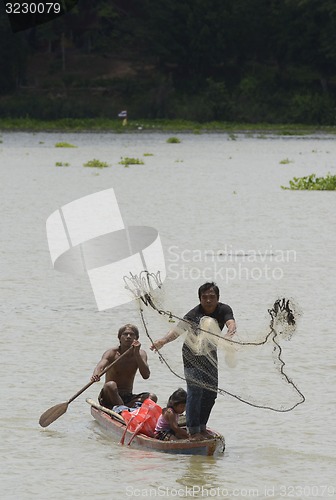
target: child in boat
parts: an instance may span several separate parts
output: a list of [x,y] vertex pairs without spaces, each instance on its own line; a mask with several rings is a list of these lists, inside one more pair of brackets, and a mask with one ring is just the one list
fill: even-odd
[[185,390],[180,388],[170,396],[166,407],[162,409],[162,413],[159,418],[156,425],[154,434],[155,438],[162,440],[185,439],[189,438],[188,432],[184,428],[179,427],[178,422],[179,415],[185,411],[187,394]]

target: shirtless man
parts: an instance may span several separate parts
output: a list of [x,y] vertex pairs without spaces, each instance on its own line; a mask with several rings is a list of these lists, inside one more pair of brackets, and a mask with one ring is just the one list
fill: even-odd
[[132,393],[134,380],[137,371],[138,369],[143,379],[148,379],[150,375],[150,370],[147,361],[147,355],[145,351],[140,349],[141,345],[139,341],[139,332],[136,326],[130,324],[126,324],[120,328],[118,332],[119,346],[108,350],[103,354],[101,359],[95,368],[92,375],[91,380],[95,382],[100,380],[101,372],[111,363],[118,359],[119,356],[128,350],[128,352],[119,363],[117,363],[108,370],[105,375],[105,383],[99,395],[98,400],[101,405],[111,409],[116,405],[123,405],[132,407],[136,401],[143,401],[149,397],[155,401],[157,400],[156,396],[147,392],[136,395]]

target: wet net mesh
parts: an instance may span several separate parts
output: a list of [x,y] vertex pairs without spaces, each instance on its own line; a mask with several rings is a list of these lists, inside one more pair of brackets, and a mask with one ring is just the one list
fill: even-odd
[[[174,331],[176,339],[158,351],[159,359],[171,373],[181,380],[185,380],[183,365],[181,357],[182,345],[193,353],[193,362],[197,367],[197,375],[192,383],[212,390],[217,389],[217,394],[230,396],[251,406],[287,413],[305,401],[305,397],[287,373],[282,344],[291,339],[295,331],[300,313],[293,301],[286,298],[278,298],[269,310],[269,323],[262,333],[245,333],[239,330],[232,338],[224,338],[226,327],[221,331],[215,319],[204,316],[198,325],[184,319],[166,307],[165,289],[160,279],[160,273],[154,274],[144,271],[137,276],[131,275],[124,277],[125,286],[137,302],[142,325],[151,344],[170,330]],[[209,373],[217,373],[218,365],[218,384],[209,377]]]

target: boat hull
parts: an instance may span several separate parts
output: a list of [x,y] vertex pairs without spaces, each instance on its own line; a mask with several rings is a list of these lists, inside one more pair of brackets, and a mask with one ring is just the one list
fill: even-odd
[[97,403],[92,400],[87,400],[91,407],[91,413],[94,418],[104,430],[119,443],[124,435],[124,444],[128,445],[132,439],[130,446],[137,449],[157,451],[163,453],[195,455],[211,456],[224,452],[225,444],[223,436],[213,431],[213,437],[205,440],[196,441],[184,440],[179,440],[163,441],[149,437],[140,433],[133,437],[133,432],[127,430],[125,435],[125,430],[126,426],[121,417],[113,412],[103,408]]

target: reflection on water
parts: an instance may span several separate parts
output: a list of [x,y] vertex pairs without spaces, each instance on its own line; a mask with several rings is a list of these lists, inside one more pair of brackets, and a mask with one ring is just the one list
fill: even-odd
[[[252,497],[253,488],[258,488],[258,498],[265,498],[265,487],[280,499],[280,485],[333,485],[336,462],[333,441],[336,373],[333,349],[334,335],[330,320],[335,293],[335,271],[334,252],[336,239],[332,215],[335,211],[335,192],[285,192],[279,188],[295,176],[333,173],[336,144],[333,138],[272,138],[265,140],[241,136],[232,141],[224,134],[200,135],[178,134],[182,140],[178,147],[166,143],[167,134],[49,134],[3,133],[0,151],[1,184],[1,275],[0,288],[2,409],[0,418],[2,451],[1,478],[2,498],[26,500],[105,498],[132,496],[149,491],[173,492],[185,487],[241,489],[240,498]],[[191,276],[189,269],[209,267],[209,262],[187,263],[184,276],[182,256],[196,249],[203,254],[225,248],[253,250],[295,251],[295,259],[281,263],[282,279],[254,279],[252,275],[238,275],[238,263],[228,263],[237,273],[230,280],[210,266],[226,300],[233,306],[240,331],[254,336],[268,324],[266,309],[280,296],[292,296],[303,312],[298,330],[286,348],[287,371],[306,396],[306,402],[288,414],[278,414],[249,407],[227,397],[218,397],[211,418],[211,427],[225,434],[226,452],[218,458],[169,455],[140,451],[114,443],[97,431],[84,397],[97,397],[102,383],[95,384],[69,406],[67,412],[47,429],[38,428],[38,418],[47,408],[65,401],[86,384],[103,351],[115,344],[117,328],[126,322],[140,323],[137,309],[129,305],[98,314],[87,277],[75,277],[55,272],[52,268],[45,233],[45,220],[58,208],[71,201],[109,187],[114,188],[121,210],[128,224],[154,227],[160,232],[167,259],[167,271],[175,276],[170,283],[175,290],[173,306],[180,315],[195,305],[197,287],[205,280]],[[149,341],[142,331],[141,342],[148,353],[152,375],[149,381],[136,380],[137,392],[150,386],[164,405],[173,388],[180,384],[149,350]],[[118,164],[121,156],[142,157],[144,153],[152,153],[143,164],[125,168]],[[98,172],[82,165],[93,157],[108,162],[112,167]],[[53,146],[64,139],[78,148],[60,150]],[[181,346],[177,341],[168,347],[179,360]],[[258,358],[246,367],[248,373],[258,369]],[[56,167],[55,162],[70,162],[67,168]],[[292,161],[288,165],[279,164],[285,157]],[[156,331],[152,337],[159,337],[165,331]]]
[[222,457],[217,459],[213,457],[209,457],[191,456],[187,462],[184,465],[183,475],[180,475],[176,480],[177,483],[185,487],[210,487],[223,486],[223,479],[220,475],[221,467],[217,465],[218,460],[222,460]]

